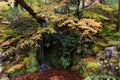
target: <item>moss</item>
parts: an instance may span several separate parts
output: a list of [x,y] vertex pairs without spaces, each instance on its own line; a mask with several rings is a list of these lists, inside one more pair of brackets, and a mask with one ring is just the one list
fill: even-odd
[[118,5],[114,4],[116,5],[113,5],[111,6],[113,10],[113,13],[117,13],[118,11]]
[[102,28],[102,33],[100,33],[104,36],[109,35],[112,29],[112,27],[110,26],[106,26]]
[[73,62],[74,64],[78,63],[80,60],[80,56],[79,56],[75,54],[74,53]]
[[95,3],[93,4],[89,7],[84,10],[95,12],[93,13],[96,13],[102,15],[107,16],[112,13],[113,9],[109,7],[106,5],[104,5],[99,3]]
[[4,17],[0,15],[0,20],[4,19],[2,18]]
[[13,30],[13,28],[9,27],[3,27],[5,28],[0,28],[0,43],[8,39],[9,38],[17,36],[16,35],[16,34]]
[[2,5],[0,5],[2,13],[3,12],[8,12],[6,11],[10,10],[10,6]]
[[24,58],[23,64],[28,68],[31,66],[37,66],[38,64],[38,63],[35,57],[33,56],[28,57]]
[[11,76],[12,77],[14,77],[22,75],[26,73],[28,73],[37,72],[39,68],[38,62],[37,61],[35,57],[36,56],[29,56],[31,57],[26,57],[24,58],[22,63],[18,64],[16,64],[16,65],[11,67],[11,68],[7,70],[7,74]]
[[[106,5],[100,4],[101,3],[96,3],[94,6],[95,9],[97,13],[105,15],[110,14],[113,10],[113,9]],[[98,9],[98,10],[97,11],[97,9]],[[103,11],[103,12],[102,13],[102,11]]]
[[105,16],[101,15],[97,13],[86,10],[83,10],[83,11],[82,15],[83,13],[82,17],[84,18],[88,18],[95,19],[98,21],[105,20],[109,20],[109,18]]
[[9,80],[9,78],[7,77],[3,77],[5,78],[1,78],[0,80]]
[[116,32],[111,36],[116,37],[120,37],[120,33],[118,32]]
[[104,48],[107,46],[108,46],[105,42],[101,41],[99,41],[99,40],[95,42],[91,47],[91,48],[94,54],[95,53],[97,56],[99,53],[103,53]]
[[75,65],[71,67],[71,70],[73,71],[77,71],[81,68],[80,67],[79,65]]
[[2,52],[2,48],[0,46],[0,52]]
[[25,65],[26,69],[26,73],[33,72],[34,72],[38,71],[39,67],[37,59],[36,60],[35,56],[32,56],[24,58],[23,64]]
[[68,19],[75,21],[79,21],[79,19],[74,16],[70,16]]
[[9,75],[9,76],[14,77],[20,76],[24,74],[25,73],[25,69],[23,69],[21,70]]
[[55,49],[52,54],[47,54],[46,58],[48,59],[46,61],[48,62],[45,62],[53,66],[60,66],[59,63],[58,57],[56,53],[55,51],[54,53]]
[[94,45],[92,49],[95,53],[96,52],[101,48],[97,45]]
[[86,66],[87,71],[97,73],[99,71],[100,67],[97,62],[88,62]]
[[85,78],[86,78],[90,75],[85,71],[84,71],[83,76]]
[[110,40],[107,41],[107,44],[112,45],[118,45],[119,46],[120,45],[120,41],[115,41],[110,39]]
[[38,71],[38,67],[34,66],[35,67],[31,67],[27,68],[26,73],[30,73],[37,72]]
[[23,69],[24,65],[22,64],[18,64],[14,66],[9,69],[8,69],[7,73],[10,74],[14,74],[16,72],[21,71],[19,70]]
[[111,59],[110,58],[109,63],[113,63],[117,62],[117,59],[113,59],[115,58]]

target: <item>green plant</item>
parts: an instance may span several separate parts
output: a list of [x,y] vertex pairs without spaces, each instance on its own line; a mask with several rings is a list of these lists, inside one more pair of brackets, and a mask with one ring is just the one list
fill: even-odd
[[66,37],[60,40],[61,46],[60,51],[62,52],[61,57],[60,59],[62,64],[64,67],[65,69],[67,67],[72,63],[70,58],[73,58],[70,56],[74,54],[70,52],[72,52],[72,51],[76,50],[77,46],[77,39],[73,38],[75,37],[70,37],[64,36]]
[[21,70],[9,75],[11,77],[17,77],[22,75],[25,74],[25,69],[23,69]]
[[19,75],[24,74],[24,65],[22,64],[18,64],[14,66],[9,69],[8,68],[7,74],[9,74],[11,76],[21,76]]
[[118,80],[116,78],[108,75],[98,75],[94,74],[90,76],[85,79],[86,80],[99,80],[103,79],[110,80],[108,79],[113,80]]
[[97,62],[88,62],[86,65],[87,72],[88,70],[90,74],[92,72],[93,73],[97,73],[99,71],[100,67]]
[[105,36],[110,34],[112,29],[113,29],[112,26],[106,26],[102,28],[102,33],[101,31],[102,36]]
[[120,37],[120,34],[117,32],[116,32],[111,36],[116,37]]
[[103,15],[101,15],[97,13],[85,10],[83,10],[83,14],[82,17],[85,18],[96,19],[97,21],[108,20],[109,20],[109,18]]
[[70,61],[69,58],[66,58],[62,56],[60,59],[61,61],[62,66],[65,68],[66,68],[70,65]]
[[31,67],[27,68],[26,73],[30,73],[37,72],[38,71],[38,67],[34,66],[36,67]]

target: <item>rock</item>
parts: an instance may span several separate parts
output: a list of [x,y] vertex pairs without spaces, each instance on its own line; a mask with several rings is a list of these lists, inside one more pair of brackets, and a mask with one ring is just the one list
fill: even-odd
[[9,78],[7,77],[3,78],[0,79],[1,80],[9,80]]
[[112,58],[113,56],[117,56],[117,47],[115,46],[111,46],[113,47],[106,47],[104,51],[104,54],[105,58]]
[[5,53],[0,52],[0,61],[1,63],[4,57],[5,57]]
[[0,65],[0,73],[2,73],[3,69]]
[[91,62],[89,61],[86,66],[87,71],[97,73],[100,69],[100,65],[96,62]]
[[10,63],[10,61],[5,61],[5,63],[6,65]]
[[48,71],[46,70],[51,70],[52,69],[49,65],[45,64],[42,64],[40,67],[39,72]]
[[29,57],[25,57],[22,63],[23,63],[25,68],[26,68],[25,71],[27,73],[31,73],[40,71],[39,70],[39,65],[37,60],[35,56],[31,56]]

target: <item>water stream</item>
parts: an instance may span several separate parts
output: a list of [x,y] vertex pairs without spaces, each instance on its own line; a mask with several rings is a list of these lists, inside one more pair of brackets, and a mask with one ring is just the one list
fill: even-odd
[[[40,41],[41,45],[41,49],[42,57],[42,63],[40,67],[39,72],[46,71],[51,69],[51,67],[45,63],[45,59],[46,61],[45,56],[45,40],[44,33],[42,33],[41,43]],[[46,26],[48,23],[44,23],[40,26],[42,26],[42,28]]]

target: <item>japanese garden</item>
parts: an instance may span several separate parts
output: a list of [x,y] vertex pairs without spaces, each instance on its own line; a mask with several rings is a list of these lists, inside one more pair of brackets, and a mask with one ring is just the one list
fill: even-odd
[[0,0],[0,80],[120,80],[120,0]]

